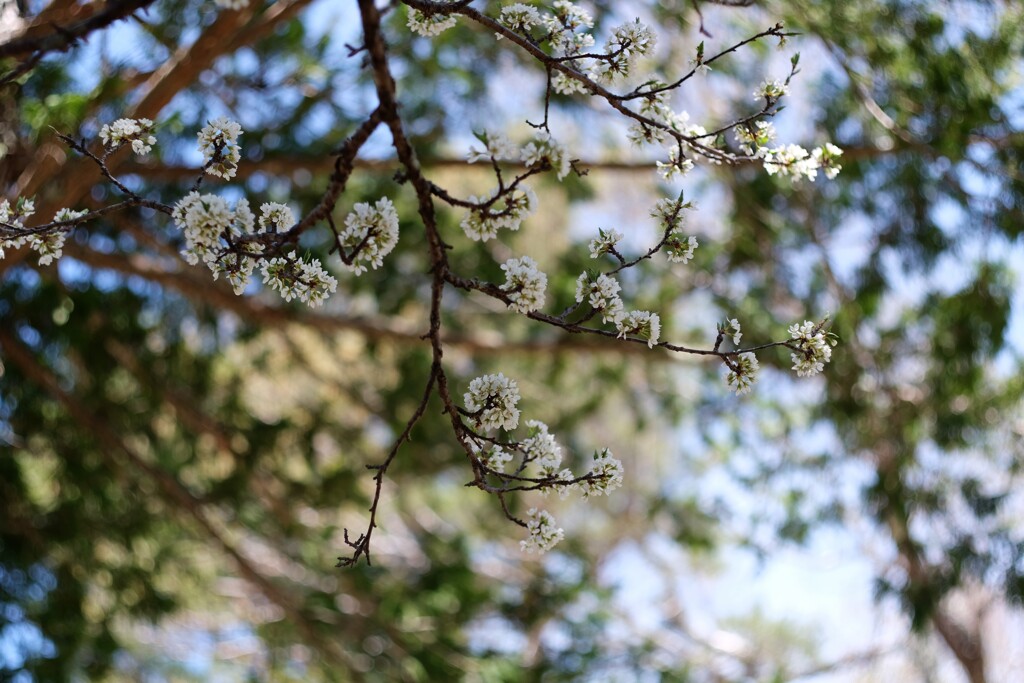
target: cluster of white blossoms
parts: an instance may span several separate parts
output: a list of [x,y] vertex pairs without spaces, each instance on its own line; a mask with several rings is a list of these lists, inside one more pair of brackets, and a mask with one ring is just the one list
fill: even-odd
[[[471,208],[460,224],[466,236],[475,241],[487,241],[496,237],[500,229],[517,231],[524,219],[534,212],[537,204],[536,195],[527,187],[519,187],[504,194],[486,208]],[[488,203],[492,197],[480,197],[470,196],[469,203],[483,205]]]
[[283,233],[293,226],[295,222],[294,214],[288,206],[280,203],[272,202],[261,204],[260,210],[261,215],[258,221],[261,231],[269,233]]
[[759,364],[754,354],[747,352],[739,355],[733,358],[727,378],[727,385],[734,390],[738,396],[749,392],[756,378],[757,371],[759,370]]
[[199,150],[204,155],[204,165],[210,164],[206,170],[208,174],[230,179],[235,176],[240,156],[240,148],[237,142],[237,138],[242,132],[240,124],[225,117],[221,117],[205,125],[197,135]]
[[339,235],[339,241],[342,247],[351,251],[348,255],[350,262],[344,266],[358,275],[367,270],[366,263],[375,270],[383,265],[383,259],[396,247],[399,236],[399,219],[397,211],[389,198],[385,197],[380,199],[373,205],[366,203],[357,203],[345,220],[345,226]]
[[13,205],[6,199],[0,201],[0,258],[4,258],[6,249],[18,249],[26,242],[26,236],[19,232],[24,229],[24,221],[35,213],[34,200],[27,198],[19,197]]
[[106,147],[111,150],[116,149],[126,142],[130,142],[134,152],[139,155],[144,155],[151,151],[152,147],[156,142],[156,138],[152,134],[154,122],[146,118],[136,119],[121,118],[110,124],[104,125],[99,132],[99,136]]
[[542,23],[542,18],[540,12],[533,6],[522,3],[513,3],[502,8],[499,15],[499,21],[505,26],[516,33],[525,34],[529,33],[532,29]]
[[[38,265],[46,266],[62,256],[67,233],[65,229],[59,229],[36,233],[26,233],[25,221],[35,214],[35,204],[31,198],[18,198],[13,205],[6,199],[0,201],[0,259],[4,258],[6,249],[18,249],[26,244],[39,255]],[[63,207],[55,213],[52,222],[73,221],[87,214],[86,210],[76,211]]]
[[[63,230],[57,230],[29,236],[29,246],[39,254],[38,265],[48,265],[63,255],[63,247],[68,233]],[[66,208],[61,208],[55,214],[52,222],[72,221],[87,214],[87,210],[76,211]]]
[[468,162],[473,163],[480,161],[519,161],[522,155],[520,148],[503,133],[485,130],[474,135],[484,145],[484,149],[471,148],[467,156]]
[[465,409],[471,414],[471,418],[478,429],[488,430],[500,428],[510,431],[518,427],[520,412],[517,407],[520,397],[516,382],[499,373],[480,376],[471,381],[468,392],[464,394]]
[[791,337],[797,348],[790,356],[794,364],[792,369],[796,371],[799,377],[812,376],[822,372],[824,368],[824,364],[829,362],[831,358],[832,348],[836,343],[834,339],[830,339],[824,331],[825,322],[815,323],[808,320],[803,323],[790,326],[789,331]]
[[650,54],[653,50],[656,43],[656,36],[648,26],[637,19],[614,28],[604,47],[605,58],[596,61],[589,72],[594,79],[608,82],[629,76],[638,57]]
[[244,290],[255,265],[254,259],[238,254],[231,254],[235,258],[228,259],[226,245],[233,244],[244,245],[247,254],[262,254],[263,246],[243,239],[253,234],[255,218],[246,199],[240,199],[233,210],[224,198],[211,194],[200,194],[195,190],[176,203],[171,216],[177,227],[183,231],[185,239],[185,248],[181,254],[189,264],[195,265],[201,261],[207,265],[217,279],[220,274],[226,274],[238,295]]
[[773,79],[765,79],[758,88],[752,93],[755,100],[765,99],[771,101],[775,101],[787,95],[788,93],[788,86],[783,82]]
[[605,448],[594,454],[590,472],[595,478],[582,480],[578,485],[584,499],[597,495],[610,495],[610,492],[622,486],[624,469],[621,461],[613,457],[612,453],[609,449]]
[[823,170],[827,178],[832,179],[838,174],[841,168],[837,161],[843,150],[830,143],[825,145],[809,152],[801,146],[793,144],[767,149],[759,150],[765,170],[769,175],[789,176],[796,180],[805,177],[813,181],[816,177],[819,169]]
[[719,328],[721,332],[731,337],[734,346],[738,347],[742,337],[741,325],[737,319],[733,318],[726,321],[726,323]]
[[[521,442],[520,447],[528,461],[537,463],[543,477],[554,477],[562,462],[562,450],[549,430],[546,424],[537,420],[529,420],[525,423],[530,432],[530,436]],[[570,473],[569,480],[573,478]]]
[[587,302],[590,307],[600,312],[604,323],[616,323],[624,314],[623,302],[619,296],[621,287],[618,281],[613,277],[602,273],[595,277],[585,271],[577,280],[575,296],[577,303]]
[[482,459],[486,467],[494,472],[503,473],[505,465],[513,460],[514,454],[504,448],[499,444],[492,444],[485,452],[474,443],[471,444],[475,455]]
[[546,131],[539,131],[533,140],[522,149],[522,161],[528,167],[532,168],[546,163],[555,171],[558,179],[562,180],[571,171],[571,158],[567,148],[558,142]]
[[734,132],[740,145],[740,149],[748,156],[763,155],[762,149],[766,149],[776,136],[774,125],[770,121],[759,120],[750,125],[737,127]]
[[594,21],[589,12],[568,0],[555,0],[552,13],[542,15],[542,27],[546,32],[548,41],[555,51],[566,56],[576,55],[584,52],[595,44],[593,36],[585,31],[593,27]]
[[319,307],[337,288],[337,280],[324,270],[319,259],[314,258],[307,261],[300,260],[293,250],[284,257],[276,257],[262,262],[261,270],[263,283],[280,293],[286,302],[295,298],[312,307]]
[[555,521],[551,514],[546,511],[535,508],[531,508],[528,512],[527,530],[529,535],[527,539],[519,543],[522,550],[531,554],[536,553],[542,554],[550,550],[564,538],[564,530],[556,525]]
[[429,15],[417,9],[409,9],[407,21],[407,25],[410,30],[424,37],[433,37],[456,25],[457,21],[455,14],[438,13]]
[[647,340],[648,347],[652,348],[658,343],[660,336],[660,318],[656,313],[640,310],[628,312],[616,321],[616,326],[618,330],[618,337],[623,338],[627,336],[632,336]]
[[594,259],[598,258],[603,255],[612,253],[618,243],[623,238],[623,234],[615,230],[609,230],[599,229],[599,236],[589,242],[589,248],[590,257]]
[[539,270],[535,261],[527,255],[519,259],[509,259],[500,268],[506,273],[506,280],[501,289],[508,292],[510,301],[509,307],[521,313],[527,313],[537,310],[542,307],[544,303],[547,284],[547,275]]
[[663,249],[669,262],[686,264],[693,258],[695,252],[699,245],[696,236],[687,235],[682,231],[683,219],[683,211],[692,208],[693,203],[684,202],[681,196],[679,199],[661,198],[649,214],[658,220],[669,232],[665,240]]

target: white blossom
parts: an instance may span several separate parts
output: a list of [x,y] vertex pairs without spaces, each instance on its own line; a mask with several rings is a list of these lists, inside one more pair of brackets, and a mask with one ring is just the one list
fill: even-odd
[[[56,230],[46,233],[32,235],[28,237],[29,246],[39,254],[38,265],[48,265],[62,256],[62,250],[67,234],[67,230]],[[75,211],[63,207],[54,214],[53,222],[71,221],[87,214],[88,210]]]
[[622,487],[624,469],[621,461],[615,458],[609,449],[605,448],[599,452],[595,452],[589,473],[594,478],[582,480],[579,484],[583,497],[587,498],[598,495],[609,495],[612,490]]
[[759,120],[753,123],[753,127],[745,126],[740,126],[735,129],[735,134],[742,151],[749,156],[762,157],[767,151],[767,146],[774,140],[776,135],[774,125],[768,121]]
[[500,289],[510,292],[509,297],[511,301],[509,307],[521,313],[528,313],[542,307],[544,303],[547,284],[547,275],[537,268],[537,264],[528,255],[518,259],[509,259],[501,267],[506,275],[506,280]]
[[144,155],[148,153],[156,142],[156,138],[152,134],[154,122],[146,118],[136,119],[121,118],[111,124],[105,125],[100,130],[99,135],[105,146],[112,150],[117,148],[126,142],[130,142],[134,152],[139,155]]
[[677,175],[681,177],[686,175],[693,169],[694,165],[691,159],[681,156],[680,150],[678,146],[669,147],[668,162],[656,161],[656,166],[660,175],[666,180],[673,180]]
[[366,271],[368,263],[374,270],[383,265],[383,258],[391,252],[397,244],[399,236],[399,219],[396,209],[389,198],[383,197],[372,206],[367,203],[357,203],[346,218],[344,228],[339,235],[339,240],[343,248],[350,250],[351,264],[343,264],[347,269],[358,275]]
[[548,426],[543,422],[536,420],[529,420],[526,424],[531,435],[522,441],[520,446],[528,461],[535,462],[540,469],[542,476],[547,477],[553,476],[560,466],[562,461],[562,450],[555,440],[554,436],[550,434]]
[[589,247],[590,257],[595,259],[604,254],[611,253],[618,243],[623,238],[623,234],[613,229],[606,231],[599,228],[599,236],[589,242]]
[[756,379],[756,375],[759,369],[759,364],[754,354],[749,352],[738,355],[731,360],[735,367],[731,367],[727,376],[727,383],[729,387],[735,391],[738,396],[749,392],[753,384]]
[[741,325],[737,319],[728,319],[725,325],[722,326],[722,332],[731,337],[734,346],[739,346],[742,336]]
[[585,272],[578,277],[575,298],[577,302],[581,303],[585,300],[594,309],[601,312],[603,323],[617,323],[623,314],[623,304],[618,294],[622,287],[614,277],[602,273],[595,278]]
[[675,230],[670,235],[665,245],[665,250],[666,256],[669,262],[687,264],[693,257],[695,251],[699,245],[696,236],[685,236]]
[[286,231],[294,225],[295,219],[292,210],[286,205],[272,202],[261,204],[260,209],[261,215],[259,219],[260,230],[264,232],[277,233],[281,233]]
[[237,137],[243,132],[239,123],[220,116],[215,120],[210,122],[197,134],[199,151],[204,155],[204,166],[209,164],[206,173],[227,179],[231,179],[235,176],[240,156],[240,148],[237,142]]
[[540,131],[533,140],[522,149],[522,160],[527,167],[532,167],[540,165],[546,162],[556,171],[557,179],[562,180],[568,174],[571,168],[571,160],[570,155],[566,147],[555,141],[547,131]]
[[529,5],[521,3],[515,3],[502,8],[499,15],[499,21],[514,32],[524,34],[528,34],[532,28],[541,24],[542,20],[541,16],[537,9]]
[[[485,465],[491,470],[495,472],[504,472],[504,468],[505,464],[513,460],[513,453],[506,450],[499,444],[493,444],[482,456]],[[479,452],[479,450],[474,444],[474,450]]]
[[[531,189],[522,186],[505,194],[487,208],[471,208],[460,224],[467,237],[476,241],[487,241],[496,237],[500,229],[518,230],[523,220],[535,210],[537,201],[535,195]],[[470,197],[469,202],[476,204],[486,204],[494,195],[488,197]]]
[[486,430],[500,428],[510,431],[518,426],[520,412],[517,407],[520,397],[516,382],[499,373],[480,376],[471,381],[468,392],[464,394],[465,409],[472,414],[471,418],[478,428]]
[[611,81],[618,77],[624,77],[629,75],[638,56],[650,54],[656,42],[656,36],[648,27],[637,19],[614,28],[606,43],[604,50],[605,58],[601,59],[595,63],[591,71],[592,76],[598,80]]
[[563,529],[556,527],[554,518],[547,511],[531,508],[528,512],[527,528],[529,535],[527,540],[519,542],[521,548],[524,552],[541,554],[550,550],[565,537]]
[[772,79],[765,79],[762,83],[753,93],[754,99],[759,100],[761,99],[776,100],[788,94],[788,86],[782,82]]
[[617,337],[624,338],[629,335],[635,336],[647,340],[649,348],[653,348],[657,344],[660,337],[660,318],[657,314],[646,311],[631,311],[617,320],[616,325],[619,333]]
[[586,93],[587,89],[584,83],[559,71],[554,74],[552,78],[552,88],[556,93],[564,95],[570,95],[578,93]]
[[35,213],[34,201],[29,198],[19,197],[12,206],[7,199],[0,201],[0,259],[4,258],[6,249],[16,249],[24,245],[27,237],[19,232],[24,229],[24,221]]
[[812,376],[824,370],[824,364],[830,361],[832,349],[836,342],[830,342],[823,330],[824,324],[805,321],[804,323],[790,325],[789,332],[798,349],[791,354],[791,359],[794,364],[792,369],[796,371],[799,377]]
[[317,258],[305,261],[298,258],[295,251],[291,251],[284,257],[276,257],[264,260],[261,267],[263,283],[279,293],[286,302],[296,298],[312,307],[319,307],[327,297],[337,289],[337,280],[326,272]]
[[472,163],[479,161],[488,161],[492,160],[501,161],[518,160],[521,154],[520,149],[506,136],[499,132],[484,131],[475,135],[484,144],[484,149],[471,148],[467,157],[468,161]]
[[421,36],[428,37],[436,36],[448,29],[456,25],[457,19],[455,15],[449,14],[437,13],[429,16],[416,9],[410,9],[408,15],[407,25],[409,29]]
[[838,163],[838,159],[843,153],[842,149],[831,143],[826,144],[813,150],[812,157],[820,165],[827,179],[834,179],[843,167]]

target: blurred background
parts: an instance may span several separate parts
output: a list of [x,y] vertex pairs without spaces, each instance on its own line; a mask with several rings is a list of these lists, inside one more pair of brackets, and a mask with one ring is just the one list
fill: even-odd
[[[630,148],[623,123],[601,101],[555,96],[551,128],[589,173],[534,183],[541,206],[519,232],[481,245],[462,236],[457,212],[440,209],[456,272],[500,281],[503,260],[529,254],[549,276],[548,311],[566,308],[600,227],[625,233],[623,250],[641,254],[661,237],[649,211],[657,199],[683,192],[698,205],[686,218],[701,246],[686,267],[648,261],[622,280],[626,304],[660,313],[663,339],[710,348],[718,322],[738,317],[747,345],[785,338],[788,324],[831,314],[840,343],[822,377],[797,380],[787,351],[760,352],[761,376],[751,395],[737,398],[725,386],[723,367],[692,358],[558,334],[481,297],[446,293],[446,367],[458,396],[474,376],[499,370],[519,382],[524,417],[547,421],[577,468],[595,448],[610,446],[627,468],[624,489],[593,501],[515,498],[514,513],[543,502],[566,531],[566,541],[541,558],[520,553],[522,530],[506,521],[496,500],[463,485],[473,478],[435,400],[388,473],[372,565],[336,570],[344,528],[365,528],[374,464],[416,407],[428,371],[426,246],[409,187],[396,183],[389,136],[380,129],[365,148],[336,214],[386,194],[403,216],[400,244],[380,269],[354,279],[331,262],[327,230],[304,234],[302,246],[339,274],[339,292],[319,311],[289,305],[255,285],[241,298],[180,258],[181,236],[165,217],[147,209],[118,212],[73,231],[58,264],[40,268],[24,249],[0,260],[0,680],[28,681],[971,681],[1024,681],[1024,542],[1022,354],[1024,10],[1015,2],[885,0],[724,2],[589,2],[599,45],[611,27],[636,17],[656,28],[660,42],[648,68],[669,78],[688,72],[700,42],[709,56],[783,20],[796,38],[751,43],[684,85],[671,104],[710,130],[758,109],[751,94],[764,78],[784,78],[797,51],[802,69],[775,124],[782,140],[809,147],[831,141],[845,149],[839,178],[795,185],[753,167],[701,167],[682,180],[665,184],[653,166],[664,150]],[[60,207],[96,208],[118,199],[93,164],[66,150],[53,131],[94,140],[101,125],[122,117],[153,118],[159,143],[145,160],[116,154],[109,165],[133,189],[171,205],[187,192],[201,163],[194,135],[208,120],[224,114],[242,123],[242,161],[235,182],[204,185],[227,197],[287,203],[300,214],[320,200],[337,146],[377,104],[363,57],[355,2],[280,0],[223,12],[204,0],[159,0],[0,87],[0,196],[35,196],[40,221]],[[429,178],[458,196],[477,195],[494,184],[489,170],[463,161],[475,130],[502,130],[521,142],[543,116],[544,70],[506,42],[465,21],[431,41],[410,34],[400,3],[386,17],[403,116]],[[0,0],[0,43],[40,35],[98,11],[92,3]],[[29,55],[0,60],[5,74]],[[472,4],[496,16],[500,2]]]

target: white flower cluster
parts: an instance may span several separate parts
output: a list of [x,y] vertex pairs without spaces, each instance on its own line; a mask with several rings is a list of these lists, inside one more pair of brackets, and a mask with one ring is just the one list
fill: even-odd
[[527,34],[535,27],[542,23],[541,15],[535,7],[522,3],[515,3],[502,8],[499,15],[499,21],[511,30],[518,33]]
[[557,0],[553,6],[553,13],[542,17],[543,26],[547,33],[547,39],[555,50],[567,56],[579,54],[593,46],[595,42],[593,36],[584,31],[593,27],[594,23],[592,16],[584,9],[567,0]]
[[258,255],[264,250],[261,244],[243,239],[253,234],[255,218],[246,199],[239,199],[233,211],[225,199],[212,194],[201,195],[195,190],[174,205],[172,217],[178,228],[183,230],[186,243],[182,255],[189,264],[195,265],[202,260],[211,270],[216,280],[223,273],[239,295],[244,291],[255,265],[255,260],[239,253],[228,253],[225,244],[236,244],[249,255]]
[[520,397],[516,382],[499,373],[480,376],[471,381],[468,392],[464,394],[465,409],[472,414],[472,418],[477,428],[485,430],[500,428],[510,431],[518,427],[520,412],[517,407]]
[[598,258],[602,255],[610,253],[614,250],[619,241],[623,238],[623,234],[613,229],[606,231],[599,228],[599,236],[589,242],[589,249],[590,257],[594,259]]
[[[59,259],[63,253],[63,247],[68,233],[64,230],[58,230],[46,233],[31,235],[29,239],[29,246],[39,254],[38,265],[50,265],[54,260]],[[87,210],[76,211],[66,208],[61,208],[54,214],[53,222],[71,221],[88,214]]]
[[756,378],[757,371],[759,370],[759,364],[754,354],[749,352],[738,355],[732,359],[732,365],[727,376],[727,385],[734,390],[738,396],[749,392]]
[[598,495],[610,495],[610,492],[622,486],[624,469],[621,461],[615,458],[609,449],[605,448],[598,452],[594,452],[593,461],[589,474],[594,478],[581,481],[579,485],[584,499]]
[[344,227],[339,236],[340,243],[346,249],[353,250],[349,253],[352,263],[344,265],[358,276],[367,270],[366,263],[376,270],[382,265],[383,259],[396,247],[399,237],[399,219],[396,209],[389,198],[383,197],[372,206],[367,203],[357,203],[346,218]]
[[410,9],[408,15],[407,25],[409,29],[421,36],[426,37],[433,37],[456,25],[458,19],[453,14],[435,13],[437,14],[428,15],[421,11],[416,9]]
[[564,95],[570,95],[578,93],[585,93],[588,87],[581,81],[569,76],[560,71],[553,74],[552,81],[552,87],[555,92]]
[[753,126],[740,126],[735,129],[735,134],[742,151],[749,156],[761,156],[761,148],[766,148],[775,139],[776,135],[774,126],[771,122],[761,120],[754,122]]
[[619,295],[621,287],[619,283],[614,277],[604,274],[599,274],[595,279],[590,273],[584,272],[577,280],[575,299],[579,304],[585,300],[593,309],[600,312],[604,323],[617,323],[623,316],[623,303]]
[[627,77],[631,72],[637,57],[650,54],[656,44],[656,36],[648,26],[636,20],[614,28],[604,47],[605,58],[597,61],[591,69],[591,74],[596,80],[611,81],[617,78]]
[[721,326],[721,331],[725,334],[731,336],[732,341],[734,346],[738,347],[742,337],[741,325],[737,319],[733,318],[726,321],[726,323]]
[[800,146],[791,144],[769,149],[764,147],[758,151],[763,161],[765,171],[770,175],[790,176],[795,180],[805,177],[814,181],[820,168],[829,179],[836,177],[842,168],[838,161],[838,157],[842,155],[842,150],[829,142],[825,145],[810,152]]
[[472,163],[479,161],[515,161],[520,159],[521,153],[518,146],[502,133],[485,130],[474,135],[485,146],[482,150],[471,148],[467,157],[468,161]]
[[824,370],[824,364],[829,362],[835,341],[828,338],[823,330],[825,324],[807,321],[803,323],[790,325],[789,332],[798,349],[791,354],[791,359],[794,364],[792,369],[796,371],[799,377],[812,376]]
[[755,100],[765,99],[771,101],[777,100],[788,94],[788,86],[784,83],[780,81],[772,79],[765,79],[753,94]]
[[19,232],[24,229],[24,221],[35,213],[34,200],[27,198],[19,197],[13,207],[7,199],[0,201],[0,259],[4,258],[6,249],[18,249],[25,243],[26,237]]
[[558,179],[562,180],[571,170],[571,157],[566,147],[554,140],[547,131],[540,131],[533,140],[522,149],[522,160],[527,167],[532,167],[540,165],[546,162],[556,173]]
[[671,228],[663,248],[669,262],[686,264],[693,258],[695,251],[699,245],[695,236],[687,236],[681,230],[683,222],[683,210],[692,208],[692,203],[684,203],[681,197],[677,199],[666,198],[660,199],[649,214],[660,221],[666,229]]
[[656,166],[660,175],[666,180],[672,180],[677,176],[684,177],[693,169],[694,165],[692,160],[682,155],[678,145],[669,148],[668,155],[668,159],[666,162],[656,161]]
[[486,467],[494,472],[503,473],[505,464],[513,460],[513,453],[506,450],[499,444],[493,444],[484,453],[476,443],[472,444],[474,454],[482,459]]
[[337,290],[337,280],[323,269],[320,261],[314,258],[309,261],[301,261],[293,250],[284,257],[277,257],[263,261],[261,269],[263,282],[281,294],[286,302],[296,298],[312,307],[319,307],[330,294]]
[[695,251],[699,245],[696,236],[684,236],[677,232],[672,232],[665,244],[665,252],[669,262],[687,264],[693,257]]
[[536,553],[542,554],[550,550],[564,538],[564,532],[562,528],[556,527],[555,521],[551,514],[546,511],[535,508],[531,508],[528,513],[529,519],[527,523],[528,539],[519,543],[522,550],[531,554]]
[[237,142],[237,137],[243,132],[239,123],[230,120],[225,117],[221,117],[208,123],[197,135],[199,151],[204,155],[204,165],[209,164],[206,173],[227,179],[231,179],[235,176],[240,156],[240,148]]
[[[522,441],[520,446],[528,461],[537,463],[543,477],[554,477],[562,461],[562,450],[555,440],[554,436],[550,434],[548,426],[543,422],[536,420],[528,420],[526,425],[530,431],[530,436]],[[573,478],[570,471],[568,479]]]
[[527,255],[519,259],[509,259],[500,267],[506,273],[506,280],[501,289],[510,293],[509,298],[511,302],[508,307],[521,313],[528,313],[542,307],[544,303],[547,284],[547,275],[539,270],[535,261]]
[[658,342],[660,337],[660,317],[655,313],[639,310],[630,312],[615,321],[619,333],[618,338],[625,338],[628,334],[647,340],[649,348],[653,348]]
[[102,127],[99,133],[100,138],[108,149],[112,150],[116,149],[126,142],[130,142],[134,152],[139,155],[144,155],[148,153],[156,142],[156,138],[152,134],[154,122],[146,118],[134,119],[123,118]]
[[[535,194],[528,187],[520,187],[504,195],[487,208],[471,208],[460,224],[467,237],[476,241],[487,241],[497,236],[499,229],[518,230],[523,220],[535,210],[537,202]],[[491,197],[470,197],[469,202],[476,204],[485,204]]]
[[285,232],[294,225],[295,221],[294,214],[288,206],[280,203],[271,202],[262,204],[260,208],[261,214],[259,220],[259,224],[261,231],[271,233],[281,233]]

